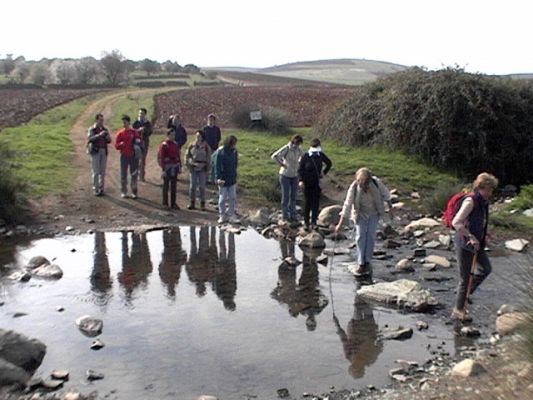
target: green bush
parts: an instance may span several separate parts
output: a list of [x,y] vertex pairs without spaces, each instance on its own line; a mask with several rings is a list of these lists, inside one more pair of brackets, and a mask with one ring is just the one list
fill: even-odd
[[0,170],[3,173],[0,173],[0,218],[9,223],[19,222],[21,216],[21,212],[25,203],[25,197],[24,195],[26,187],[12,172],[16,166],[14,162],[14,155],[5,143],[0,142]]
[[401,149],[435,166],[443,168],[471,179],[482,171],[492,172],[504,182],[518,184],[533,182],[533,170],[530,166],[533,149],[533,83],[529,82],[466,73],[460,69],[447,69],[429,72],[418,68],[413,68],[364,85],[353,97],[330,113],[322,116],[314,129],[317,134],[339,140],[343,143],[355,146],[383,145],[396,149]]
[[464,185],[449,183],[450,182],[445,182],[440,185],[425,197],[422,203],[425,211],[430,214],[437,217],[441,217],[446,206],[448,201],[452,196],[460,191],[464,188]]
[[[244,105],[246,106],[241,106],[235,109],[231,115],[230,119],[233,125],[240,129],[248,130],[251,129],[256,129],[268,131],[274,134],[288,134],[292,131],[289,125],[289,121],[286,113],[279,109],[272,107],[260,107],[256,105]],[[262,120],[260,123],[253,123],[250,119],[250,112],[261,110]]]

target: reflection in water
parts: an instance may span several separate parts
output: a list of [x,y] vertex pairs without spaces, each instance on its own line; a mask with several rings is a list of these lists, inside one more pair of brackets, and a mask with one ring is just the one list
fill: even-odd
[[219,257],[216,265],[217,272],[212,283],[213,290],[222,301],[226,309],[232,311],[236,310],[236,305],[234,300],[237,289],[237,283],[235,257],[235,238],[233,233],[228,233],[228,244],[226,249],[225,232],[219,231]]
[[370,305],[356,297],[354,305],[354,313],[345,330],[343,330],[336,316],[334,314],[333,319],[337,328],[337,332],[342,342],[344,353],[347,360],[351,363],[348,369],[351,376],[355,379],[363,377],[365,373],[365,367],[372,365],[377,359],[383,348],[382,342],[377,340],[378,332],[378,327],[374,319],[372,307]]
[[105,234],[104,232],[95,232],[94,237],[93,267],[90,278],[91,288],[98,304],[105,305],[111,296],[112,281],[107,253]]
[[141,284],[146,288],[148,275],[152,272],[152,267],[149,249],[146,237],[147,234],[131,233],[131,252],[129,251],[128,232],[122,232],[122,271],[118,273],[118,280],[124,290],[128,303],[131,299],[136,288]]
[[187,258],[186,254],[182,248],[181,236],[179,227],[164,230],[162,234],[163,238],[163,247],[162,258],[159,267],[159,275],[162,283],[166,286],[168,297],[174,299],[176,294],[176,287],[179,281],[181,271],[181,267],[185,262]]
[[[296,317],[300,314],[306,316],[306,326],[309,331],[316,330],[316,322],[315,315],[319,314],[328,304],[327,298],[321,291],[319,285],[319,278],[318,265],[316,261],[317,254],[309,253],[304,252],[302,271],[297,284],[296,282],[297,268],[282,263],[278,269],[278,281],[277,286],[271,293],[271,297],[275,299],[280,303],[288,304],[289,315]],[[280,242],[283,258],[294,254],[294,242]]]
[[[190,226],[190,250],[189,257],[186,264],[186,269],[189,281],[195,284],[197,297],[203,297],[206,293],[206,282],[211,282],[216,273],[214,262],[217,256],[216,241],[216,227],[211,227],[211,239],[210,241],[209,227],[204,226],[199,229],[199,241],[197,241],[196,231],[196,227]],[[211,240],[214,244],[214,250],[210,245]]]

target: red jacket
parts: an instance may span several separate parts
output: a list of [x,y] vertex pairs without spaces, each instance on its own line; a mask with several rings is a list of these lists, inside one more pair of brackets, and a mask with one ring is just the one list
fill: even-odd
[[158,153],[158,162],[162,169],[165,170],[168,168],[181,164],[180,155],[180,147],[175,141],[167,139],[161,143]]
[[120,151],[121,155],[128,157],[134,156],[134,143],[135,139],[139,139],[139,142],[142,146],[142,139],[140,133],[136,130],[132,128],[123,128],[118,131],[115,142],[115,148]]

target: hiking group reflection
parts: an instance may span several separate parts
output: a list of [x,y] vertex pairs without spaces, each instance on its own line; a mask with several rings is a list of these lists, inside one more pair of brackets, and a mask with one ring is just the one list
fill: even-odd
[[176,293],[176,287],[180,278],[182,265],[184,265],[187,259],[186,253],[182,248],[180,228],[176,227],[162,231],[163,249],[161,259],[159,266],[159,276],[162,283],[166,288],[168,297],[174,300]]
[[129,240],[127,232],[123,232],[121,237],[122,259],[122,271],[117,274],[117,279],[123,288],[127,303],[130,303],[137,288],[141,285],[142,288],[146,288],[148,281],[148,277],[151,273],[153,269],[147,240],[146,233],[131,233],[131,252],[129,248]]
[[[328,304],[328,300],[321,290],[320,287],[318,265],[315,259],[320,253],[312,252],[304,252],[300,276],[297,282],[297,267],[284,261],[278,268],[278,280],[276,288],[271,293],[271,297],[276,300],[281,304],[287,304],[289,314],[293,317],[300,315],[305,316],[306,320],[305,324],[308,330],[312,331],[316,329],[316,321],[315,316],[321,312]],[[292,241],[280,241],[282,259],[293,256],[295,253],[295,243]]]
[[91,289],[95,296],[97,304],[103,305],[107,304],[108,300],[112,294],[111,295],[112,284],[111,273],[107,253],[105,233],[101,232],[95,232],[94,237],[93,266],[90,278]]

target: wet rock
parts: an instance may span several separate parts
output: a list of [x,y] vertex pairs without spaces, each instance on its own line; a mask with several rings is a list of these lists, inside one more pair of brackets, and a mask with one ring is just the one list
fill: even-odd
[[72,232],[76,229],[74,227],[70,226],[66,226],[65,229],[66,232]]
[[403,202],[398,202],[393,204],[392,205],[392,209],[403,209],[405,205],[405,203]]
[[334,248],[328,248],[323,251],[324,254],[328,256],[337,255],[345,255],[350,254],[350,250],[346,248],[340,247],[336,247]]
[[347,239],[347,237],[344,233],[340,232],[336,232],[326,236],[327,239],[334,241],[342,241]]
[[427,330],[429,327],[429,326],[428,322],[420,320],[416,322],[416,326],[419,331],[423,330]]
[[53,370],[51,374],[51,378],[57,380],[69,381],[69,371],[67,370]]
[[31,275],[29,272],[25,271],[16,271],[8,276],[7,278],[11,280],[13,280],[21,282],[27,282],[31,279]]
[[497,314],[499,316],[510,313],[516,312],[520,312],[522,311],[520,307],[516,306],[517,305],[504,304],[498,309]]
[[32,270],[32,274],[35,276],[42,278],[49,279],[59,279],[63,276],[63,272],[61,268],[55,264],[49,264],[47,265],[43,265],[39,267]]
[[65,308],[61,306],[57,306],[59,307],[56,307],[56,311],[58,312],[62,312],[66,309]]
[[422,266],[425,271],[435,271],[437,266],[436,264],[432,263],[424,263]]
[[505,247],[510,250],[518,252],[522,252],[528,245],[530,241],[523,239],[513,239],[515,240],[510,240],[505,242]]
[[498,334],[493,334],[492,336],[491,334],[490,341],[489,339],[490,344],[494,346],[495,345],[501,340],[501,336]]
[[417,200],[419,200],[421,197],[419,193],[415,191],[416,192],[412,192],[411,194],[411,198]]
[[24,312],[17,312],[13,314],[13,318],[19,318],[25,316],[29,315],[28,314]]
[[386,237],[389,238],[396,237],[400,234],[389,224],[386,224],[383,228],[383,232]]
[[49,265],[50,261],[46,258],[42,256],[36,256],[32,258],[31,258],[27,265],[24,267],[27,269],[34,269],[44,265]]
[[405,340],[411,338],[413,334],[413,330],[410,328],[404,328],[401,326],[394,328],[387,328],[380,331],[380,336],[382,340]]
[[467,378],[472,376],[476,376],[487,371],[479,362],[471,359],[465,359],[454,366],[451,373],[453,377],[463,378]]
[[91,370],[90,369],[86,371],[86,374],[87,380],[91,381],[104,379],[104,374],[96,372],[97,371]]
[[433,263],[437,265],[438,266],[445,268],[449,268],[451,267],[451,263],[444,257],[435,255],[430,255],[425,258],[425,263]]
[[477,337],[481,336],[481,334],[480,330],[474,327],[470,326],[463,326],[460,331],[460,335],[462,336],[469,337]]
[[415,281],[405,279],[401,279],[393,282],[383,282],[364,286],[356,292],[364,300],[373,301],[386,304],[394,305],[414,311],[425,311],[437,305],[438,301],[431,295],[430,291],[422,288],[420,284]]
[[197,400],[218,400],[218,398],[214,396],[208,395],[202,395],[198,397]]
[[524,312],[511,312],[499,316],[496,320],[496,330],[498,334],[502,336],[509,335],[514,333],[522,327],[527,320],[528,314]]
[[445,247],[445,248],[449,248],[451,244],[451,237],[450,235],[446,235],[440,234],[442,235],[439,235],[438,239],[441,245]]
[[429,218],[423,218],[410,222],[404,229],[404,231],[408,232],[422,228],[422,229],[427,228],[431,228],[439,226],[441,226],[441,224],[437,221],[433,219]]
[[36,339],[30,339],[25,336],[12,331],[5,330],[0,328],[0,358],[32,374],[40,365],[46,353],[46,347],[43,343]]
[[413,236],[416,238],[422,238],[420,237],[424,236],[425,232],[424,230],[416,230],[414,231],[413,232]]
[[12,363],[7,361],[0,356],[0,387],[6,385],[15,385],[21,387],[23,387],[30,378],[30,374],[23,369],[17,366]]
[[95,339],[92,343],[90,347],[93,350],[98,350],[106,346],[105,345],[100,339]]
[[426,254],[426,249],[422,248],[418,248],[414,250],[414,257],[425,257],[427,253]]
[[62,400],[85,400],[85,398],[81,393],[77,392],[68,392],[63,396]]
[[300,240],[299,242],[299,246],[301,247],[318,248],[323,248],[325,247],[325,243],[323,237],[317,232],[311,232]]
[[64,382],[63,380],[57,380],[51,379],[49,380],[43,380],[41,383],[41,387],[42,387],[49,390],[57,390],[63,386]]
[[402,244],[396,241],[391,239],[388,239],[384,241],[383,246],[384,248],[391,249],[396,249],[400,247],[401,247]]
[[324,226],[337,225],[340,219],[340,212],[342,211],[342,207],[339,205],[334,205],[323,208],[319,214],[317,221],[318,225]]
[[282,388],[277,390],[277,394],[279,398],[288,398],[290,395],[289,390],[285,388]]
[[102,333],[103,325],[103,321],[94,317],[87,315],[81,317],[76,320],[76,324],[82,333],[83,333],[87,336],[92,337],[96,336]]
[[412,261],[408,259],[401,259],[396,265],[395,269],[399,272],[413,272],[414,270]]
[[439,241],[433,240],[424,244],[423,247],[427,248],[428,249],[433,249],[437,248],[441,245]]

